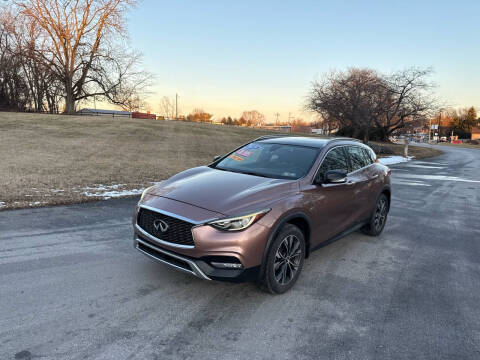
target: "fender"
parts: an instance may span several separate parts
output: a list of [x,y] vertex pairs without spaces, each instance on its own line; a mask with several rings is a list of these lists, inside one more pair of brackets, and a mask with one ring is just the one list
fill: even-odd
[[276,223],[271,231],[266,244],[262,258],[261,268],[259,273],[260,277],[262,276],[265,269],[266,260],[268,252],[273,242],[276,235],[283,225],[285,225],[290,220],[296,218],[301,218],[307,222],[309,231],[308,237],[305,233],[306,247],[306,251],[305,258],[308,258],[310,251],[310,246],[311,228],[312,230],[311,222],[307,214],[301,211],[294,211],[284,216]]

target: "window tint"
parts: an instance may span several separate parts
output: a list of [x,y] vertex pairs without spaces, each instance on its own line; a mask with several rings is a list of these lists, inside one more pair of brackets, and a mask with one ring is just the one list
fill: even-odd
[[370,164],[370,162],[367,157],[366,154],[361,147],[357,146],[348,146],[347,149],[352,169],[351,170],[352,172],[357,170]]
[[328,152],[321,165],[317,177],[318,179],[325,180],[325,175],[328,171],[332,170],[336,170],[343,171],[348,174],[348,165],[346,156],[344,151],[342,147],[337,147]]

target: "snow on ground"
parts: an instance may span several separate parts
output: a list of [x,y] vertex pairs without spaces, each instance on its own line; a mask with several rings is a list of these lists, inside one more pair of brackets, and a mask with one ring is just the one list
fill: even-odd
[[[83,194],[89,197],[102,197],[103,199],[107,199],[126,196],[138,195],[142,193],[145,189],[145,187],[141,187],[132,189],[128,189],[124,188],[127,184],[121,184],[107,185],[99,184],[98,186],[92,187],[86,187],[82,188]],[[153,182],[152,185],[158,184],[160,182]]]
[[406,158],[402,156],[391,156],[387,157],[383,157],[378,159],[381,164],[385,165],[389,165],[406,162],[411,160],[414,157],[410,157]]
[[6,207],[6,203],[2,201],[0,201],[0,208]]
[[106,199],[131,195],[137,195],[142,193],[144,189],[143,187],[136,189],[124,189],[125,184],[121,184],[107,185],[99,184],[98,186],[92,187],[86,187],[82,188],[83,194],[89,197],[102,197]]

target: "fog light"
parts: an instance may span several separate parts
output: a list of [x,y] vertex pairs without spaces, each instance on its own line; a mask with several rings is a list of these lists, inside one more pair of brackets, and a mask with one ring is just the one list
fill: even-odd
[[243,267],[243,265],[239,263],[225,263],[215,262],[211,262],[211,265],[218,268],[229,269],[242,269]]

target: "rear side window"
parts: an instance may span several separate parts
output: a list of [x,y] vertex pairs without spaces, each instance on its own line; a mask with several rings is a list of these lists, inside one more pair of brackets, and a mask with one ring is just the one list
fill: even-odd
[[351,172],[355,171],[371,164],[371,161],[369,156],[368,158],[366,152],[364,152],[362,147],[356,146],[348,146],[347,149],[348,155],[350,160],[351,168],[352,166]]
[[325,180],[325,175],[328,171],[333,170],[344,171],[342,172],[348,173],[348,164],[347,160],[346,155],[342,147],[337,147],[328,152],[321,165],[318,172],[317,177],[322,180]]

